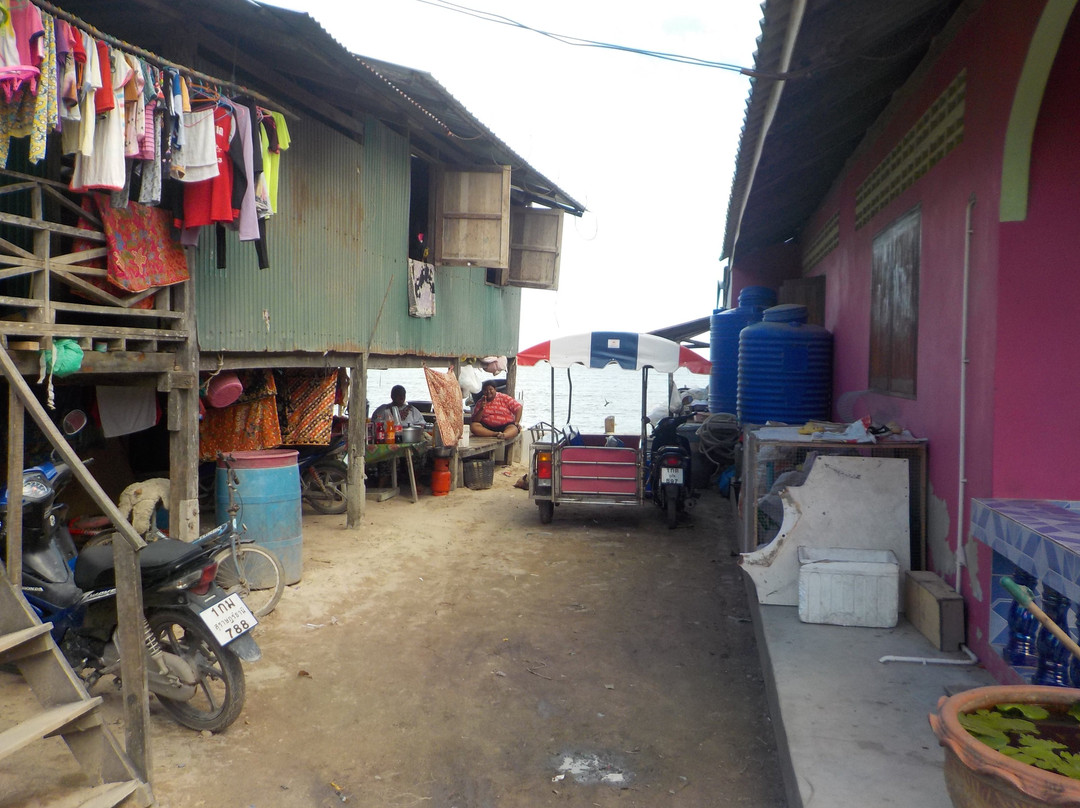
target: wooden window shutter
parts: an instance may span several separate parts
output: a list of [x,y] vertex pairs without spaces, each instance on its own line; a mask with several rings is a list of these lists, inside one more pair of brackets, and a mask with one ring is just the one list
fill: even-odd
[[563,218],[563,211],[541,208],[530,208],[516,207],[511,210],[510,223],[510,261],[508,285],[549,290],[558,290]]
[[874,239],[871,292],[869,387],[875,391],[912,398],[916,396],[916,375],[917,371],[919,278],[921,255],[921,211],[917,207],[895,221]]
[[436,196],[436,232],[434,261],[439,264],[466,265],[505,269],[509,267],[510,191],[510,166],[493,166],[489,168],[442,168],[439,172]]

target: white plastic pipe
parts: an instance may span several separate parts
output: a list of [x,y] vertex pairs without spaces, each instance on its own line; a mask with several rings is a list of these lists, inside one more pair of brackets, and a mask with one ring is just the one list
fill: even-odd
[[887,655],[880,658],[879,663],[899,662],[914,663],[925,665],[931,664],[936,665],[970,666],[978,663],[978,657],[965,645],[961,644],[960,649],[967,655],[968,659],[956,659],[929,657],[919,657]]
[[956,572],[954,588],[959,595],[961,593],[966,527],[964,520],[966,491],[966,379],[969,360],[968,351],[968,323],[971,245],[972,235],[972,211],[976,201],[973,193],[969,199],[966,211],[963,264],[963,282],[961,316],[961,353],[959,373],[959,415],[958,497],[957,512],[958,516],[956,553],[955,560]]

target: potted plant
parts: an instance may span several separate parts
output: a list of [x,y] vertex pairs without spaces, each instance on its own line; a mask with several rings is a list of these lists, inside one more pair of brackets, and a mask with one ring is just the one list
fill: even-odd
[[[1080,689],[1026,685],[978,687],[940,700],[937,714],[930,714],[930,724],[941,745],[945,748],[945,779],[949,796],[956,808],[1036,808],[1040,806],[1066,806],[1080,808],[1080,779],[1039,767],[1048,765],[1045,760],[1035,764],[1024,761],[1037,759],[1046,754],[1041,746],[1031,747],[1032,740],[1021,741],[1021,749],[1008,749],[1009,754],[997,751],[966,728],[964,722],[981,732],[988,726],[971,719],[981,717],[990,722],[990,734],[995,733],[994,722],[1012,728],[1041,712],[1026,707],[1043,708],[1051,714],[1065,716],[1080,703]],[[1080,775],[1080,757],[1065,752],[1058,768],[1067,770],[1074,761]]]

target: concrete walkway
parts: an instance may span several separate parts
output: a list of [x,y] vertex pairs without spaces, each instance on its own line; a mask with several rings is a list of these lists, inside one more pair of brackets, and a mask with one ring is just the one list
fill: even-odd
[[942,696],[996,682],[980,666],[882,662],[881,657],[896,656],[968,661],[968,655],[939,653],[904,617],[893,630],[808,624],[799,621],[797,607],[758,605],[752,582],[746,577],[748,598],[754,623],[785,782],[788,808],[864,808],[868,806],[918,806],[922,808],[952,808],[943,779],[943,753],[926,719]]

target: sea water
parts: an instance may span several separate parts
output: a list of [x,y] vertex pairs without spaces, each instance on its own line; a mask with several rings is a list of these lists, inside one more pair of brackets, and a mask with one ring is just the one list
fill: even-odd
[[[616,365],[593,369],[576,366],[568,369],[553,369],[544,362],[534,367],[518,367],[515,397],[525,406],[522,421],[526,427],[539,422],[549,422],[561,428],[569,424],[582,433],[604,433],[605,417],[613,416],[618,434],[635,434],[639,432],[642,412],[642,371],[624,370]],[[404,385],[408,400],[431,400],[422,368],[407,369],[368,370],[367,382],[369,412],[381,404],[389,401],[391,388],[397,384]],[[649,370],[645,414],[664,408],[668,398],[668,374]],[[673,376],[675,387],[693,390],[706,390],[710,378],[681,368]],[[483,380],[502,378],[505,374],[495,376],[481,372]],[[552,384],[554,380],[554,414],[552,404]]]

